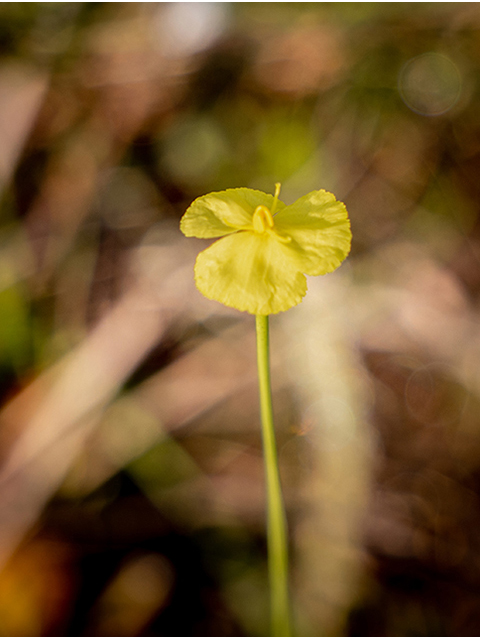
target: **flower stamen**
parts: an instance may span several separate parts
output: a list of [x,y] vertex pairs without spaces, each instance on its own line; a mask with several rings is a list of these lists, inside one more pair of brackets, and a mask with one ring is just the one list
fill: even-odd
[[273,228],[274,224],[272,213],[270,211],[267,207],[263,205],[259,205],[255,210],[253,216],[253,228],[256,233],[264,233],[268,229]]
[[275,215],[277,205],[281,187],[281,183],[276,183],[275,185],[275,189],[274,198],[272,206],[271,211],[272,216]]

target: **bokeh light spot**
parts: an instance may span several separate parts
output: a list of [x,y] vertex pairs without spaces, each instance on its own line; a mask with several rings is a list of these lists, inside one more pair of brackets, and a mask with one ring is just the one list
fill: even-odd
[[398,85],[401,97],[407,106],[414,112],[427,116],[437,116],[445,113],[454,107],[460,97],[462,86],[462,76],[457,66],[448,56],[435,52],[429,52],[411,59],[404,65],[399,75]]
[[163,159],[170,173],[178,180],[186,183],[212,179],[214,178],[225,157],[226,151],[226,142],[222,131],[214,121],[208,118],[200,117],[190,117],[180,122],[174,124],[165,136],[164,143]]
[[164,54],[168,56],[178,56],[195,54],[209,47],[223,34],[228,22],[227,6],[222,3],[213,2],[180,2],[178,3],[160,3],[161,10],[158,14],[157,25],[158,36],[162,44]]

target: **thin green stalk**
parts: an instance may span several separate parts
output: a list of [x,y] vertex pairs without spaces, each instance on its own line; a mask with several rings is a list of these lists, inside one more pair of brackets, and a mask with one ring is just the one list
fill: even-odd
[[257,350],[257,358],[264,457],[267,492],[267,533],[270,594],[271,636],[276,637],[291,636],[290,617],[290,605],[288,587],[288,566],[287,525],[281,487],[273,419],[270,376],[269,355],[269,316],[257,315],[256,320]]

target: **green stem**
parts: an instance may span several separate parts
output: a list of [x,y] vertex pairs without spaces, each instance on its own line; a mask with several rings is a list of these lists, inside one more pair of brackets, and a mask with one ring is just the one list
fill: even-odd
[[269,359],[269,316],[256,315],[257,358],[264,457],[267,491],[267,534],[270,593],[271,635],[275,637],[291,636],[290,625],[290,607],[288,587],[288,567],[287,526],[281,488],[273,419]]

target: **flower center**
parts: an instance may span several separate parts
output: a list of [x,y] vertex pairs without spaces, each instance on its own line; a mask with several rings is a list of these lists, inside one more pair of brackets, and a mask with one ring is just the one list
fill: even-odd
[[268,229],[274,228],[274,222],[272,214],[268,208],[263,205],[259,205],[255,210],[253,216],[253,228],[256,233],[264,233]]

